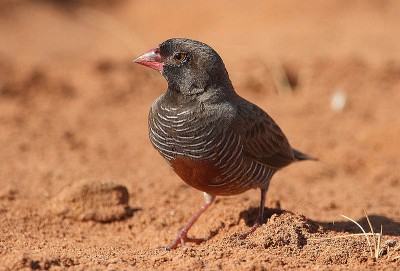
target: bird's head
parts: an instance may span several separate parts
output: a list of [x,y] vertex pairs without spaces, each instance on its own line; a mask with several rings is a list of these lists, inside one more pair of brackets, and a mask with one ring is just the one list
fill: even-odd
[[196,96],[211,90],[218,90],[223,88],[227,91],[234,91],[224,64],[221,58],[216,51],[206,44],[194,40],[178,38],[174,38],[165,41],[155,48],[135,59],[134,62],[154,69],[160,72],[166,79],[168,83],[168,87],[170,91],[174,91],[189,96]]

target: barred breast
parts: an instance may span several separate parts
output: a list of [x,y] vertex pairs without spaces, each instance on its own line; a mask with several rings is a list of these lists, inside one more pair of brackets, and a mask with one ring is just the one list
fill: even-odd
[[204,113],[207,109],[201,108],[202,104],[196,103],[190,106],[174,106],[163,100],[163,95],[154,102],[149,114],[149,134],[151,143],[166,160],[176,173],[188,184],[197,189],[212,195],[235,195],[252,188],[267,188],[270,180],[276,169],[265,165],[254,160],[245,155],[243,151],[244,145],[242,135],[230,126],[231,120],[222,111],[217,114],[208,114]]

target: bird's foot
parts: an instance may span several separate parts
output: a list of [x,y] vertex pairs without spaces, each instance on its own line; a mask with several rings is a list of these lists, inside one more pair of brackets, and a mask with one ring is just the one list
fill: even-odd
[[255,230],[261,226],[261,223],[257,222],[250,228],[250,229],[243,233],[239,235],[239,239],[243,239],[242,240],[247,238],[248,236],[249,235],[255,231]]
[[169,250],[176,249],[180,243],[182,245],[180,246],[185,246],[186,243],[190,242],[194,243],[198,245],[204,241],[205,241],[205,239],[199,238],[192,238],[187,236],[187,233],[179,233],[179,234],[175,240],[169,245],[164,248],[167,250]]

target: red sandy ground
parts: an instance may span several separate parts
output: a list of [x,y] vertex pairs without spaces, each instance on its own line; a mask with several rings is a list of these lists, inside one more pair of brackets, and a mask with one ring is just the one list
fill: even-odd
[[[0,7],[0,270],[234,270],[277,270],[281,269],[316,270],[400,270],[400,192],[400,111],[400,1],[253,1],[249,4],[226,1],[211,1],[198,4],[188,1],[118,1],[111,5],[106,1],[2,1]],[[190,245],[166,252],[161,248],[174,239],[179,229],[203,202],[203,195],[180,180],[150,145],[147,134],[147,114],[151,102],[167,88],[160,74],[130,62],[134,57],[170,37],[188,37],[206,42],[215,48],[224,59],[238,93],[267,110],[278,123],[296,148],[320,158],[321,162],[307,162],[295,164],[280,172],[273,178],[268,194],[268,221],[246,240],[238,240],[238,234],[246,230],[256,219],[260,191],[250,191],[235,197],[219,197],[216,203],[195,225],[189,234],[207,239],[202,245]],[[339,216],[343,214],[356,220],[369,231],[363,210],[367,211],[376,232],[383,226],[380,255],[377,260],[371,257],[365,237],[334,238],[361,231],[355,224]],[[332,95],[339,90],[347,96],[347,104],[341,112],[331,109]],[[281,77],[287,74],[294,93],[280,93],[285,84]]]

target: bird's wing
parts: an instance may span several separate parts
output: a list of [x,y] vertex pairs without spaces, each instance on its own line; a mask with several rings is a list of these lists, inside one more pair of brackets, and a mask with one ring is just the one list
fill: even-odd
[[238,114],[238,123],[241,127],[237,127],[240,131],[243,142],[243,154],[256,161],[257,162],[273,168],[281,168],[293,162],[295,158],[294,157],[293,151],[289,144],[287,139],[282,131],[274,121],[267,113],[257,106],[246,101],[240,108]]

